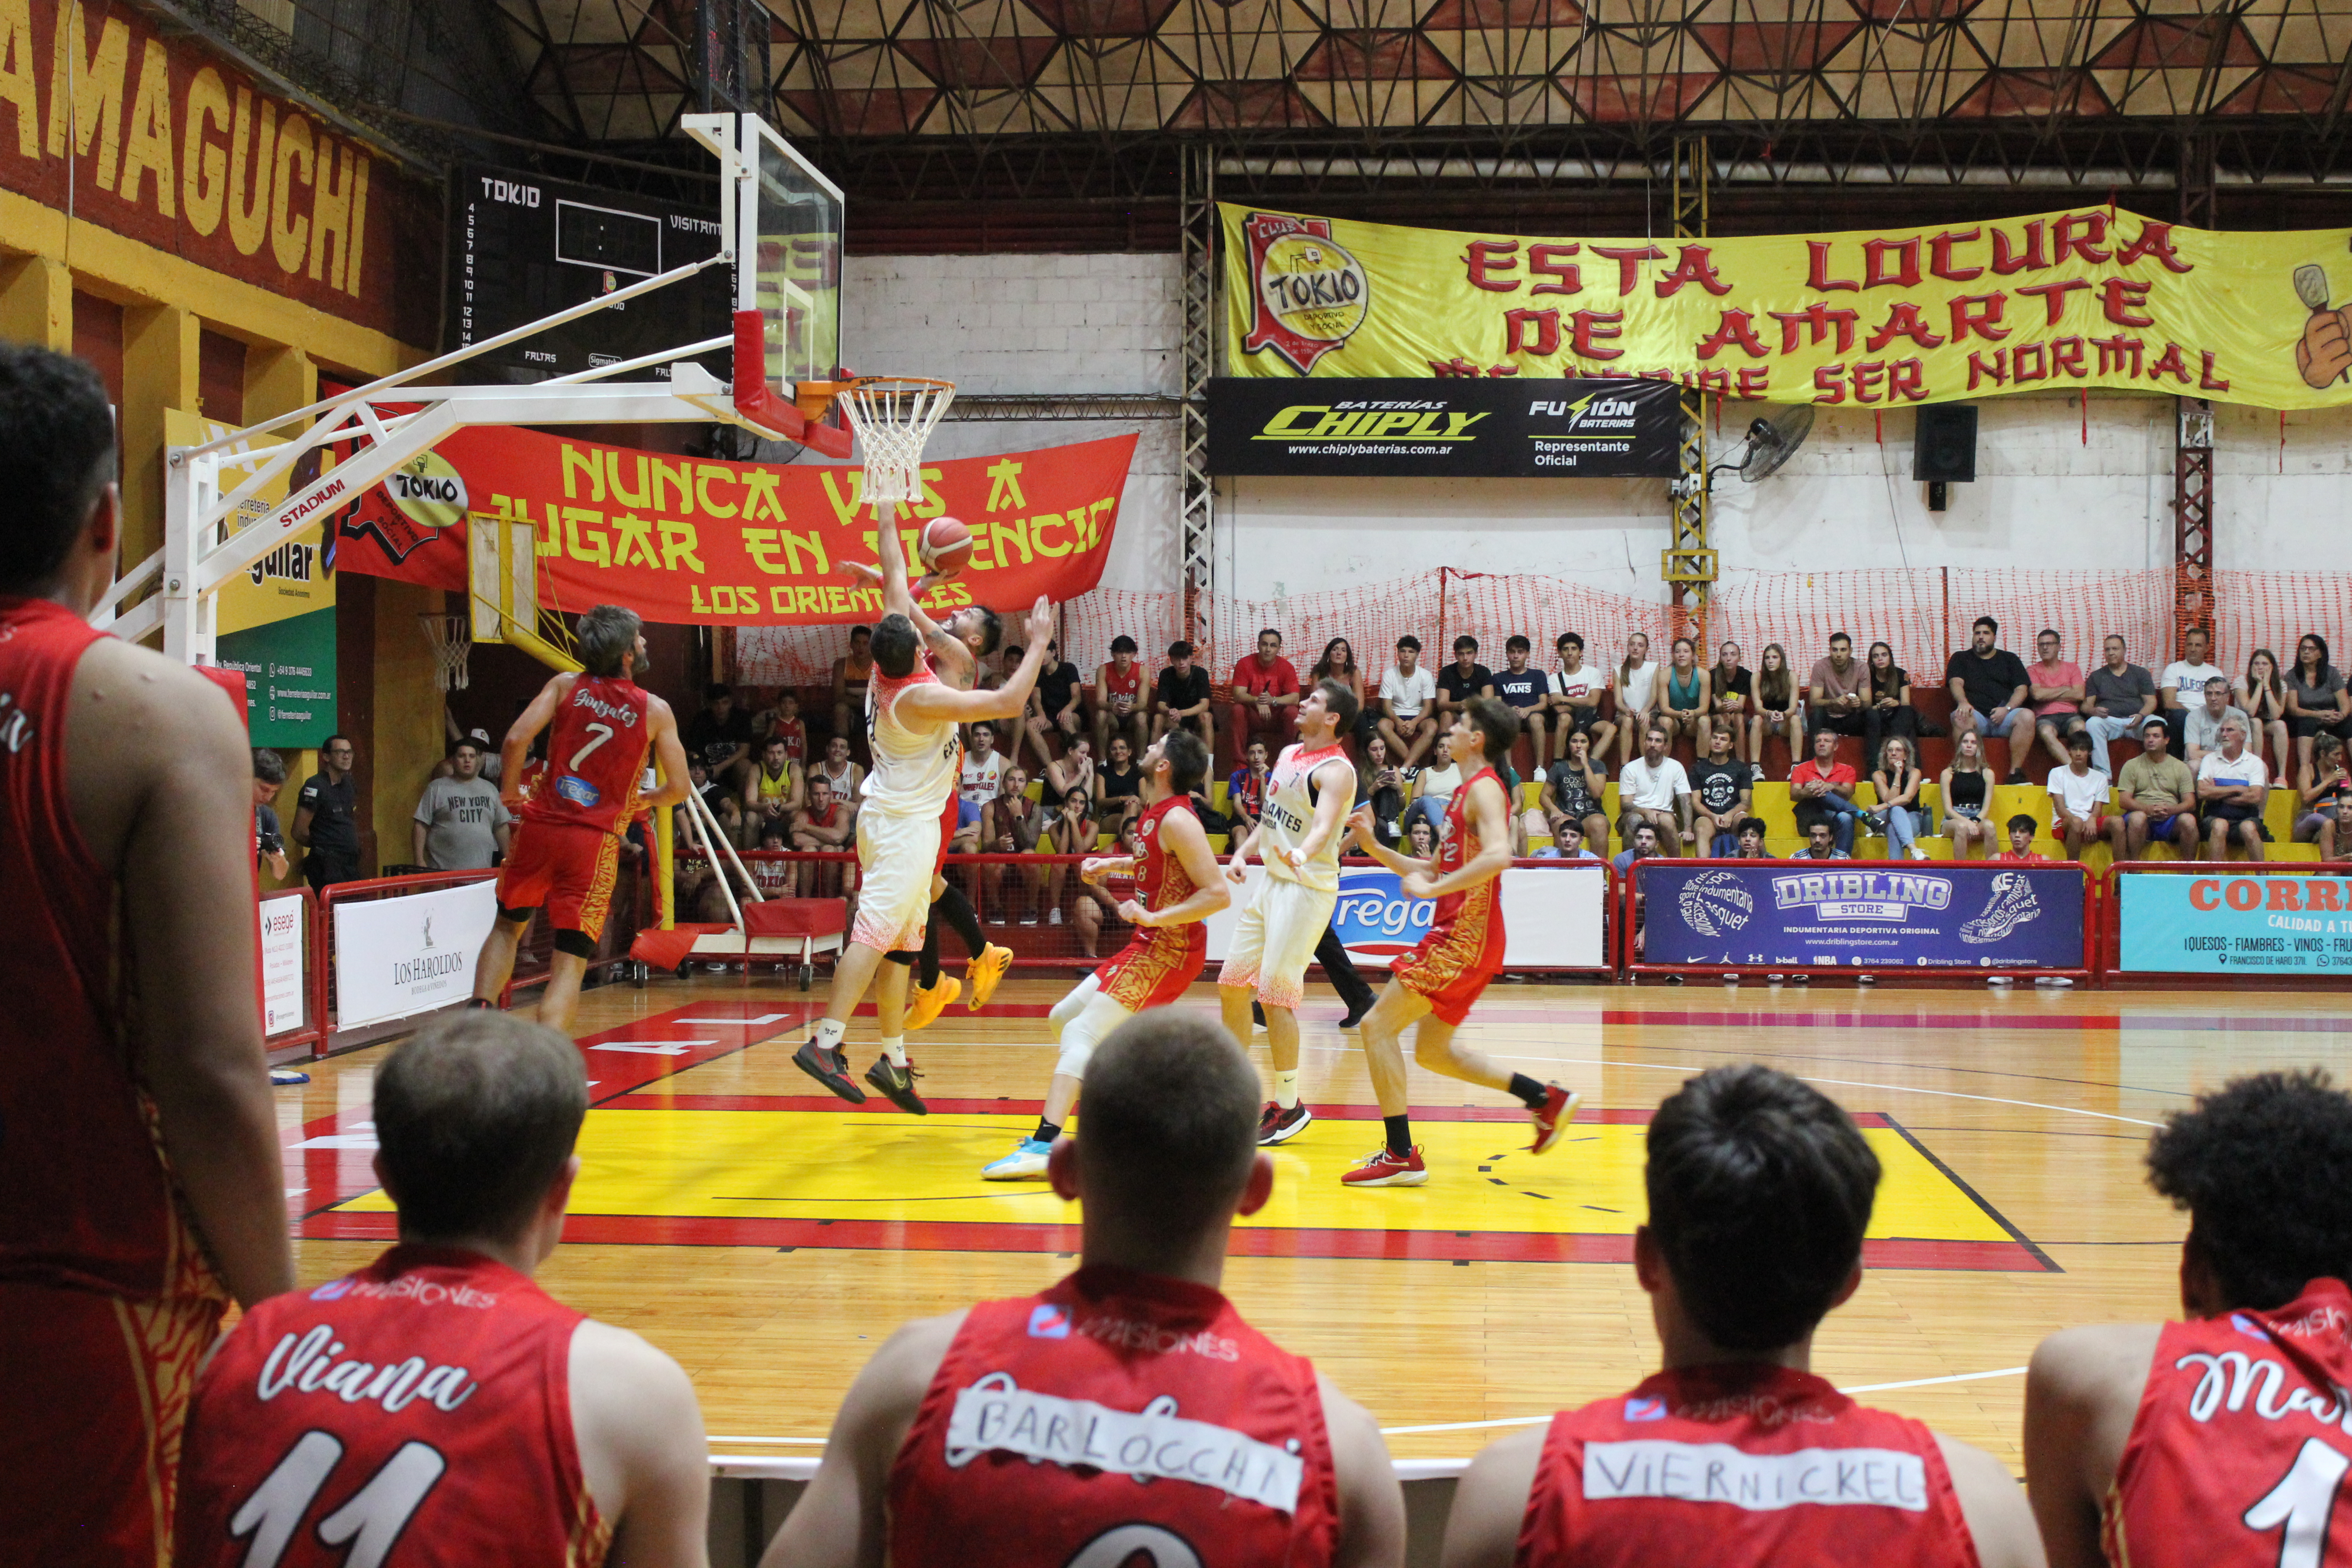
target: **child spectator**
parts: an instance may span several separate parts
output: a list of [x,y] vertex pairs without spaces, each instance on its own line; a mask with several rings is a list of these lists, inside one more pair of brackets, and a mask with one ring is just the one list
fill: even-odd
[[1255,828],[1263,807],[1268,775],[1268,761],[1265,742],[1253,738],[1249,744],[1244,766],[1233,771],[1228,781],[1227,806],[1237,831],[1244,834]]

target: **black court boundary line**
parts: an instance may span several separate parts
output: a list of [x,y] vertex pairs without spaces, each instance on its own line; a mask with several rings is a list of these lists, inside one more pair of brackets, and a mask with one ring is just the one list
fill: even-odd
[[1881,1118],[1919,1154],[1991,1219],[2021,1247],[2040,1262],[2047,1272],[2065,1274],[2066,1270],[1988,1201],[1979,1192],[1891,1114],[1880,1111]]

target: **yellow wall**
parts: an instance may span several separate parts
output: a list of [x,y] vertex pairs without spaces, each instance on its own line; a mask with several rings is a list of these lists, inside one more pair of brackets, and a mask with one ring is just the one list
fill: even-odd
[[435,658],[417,619],[419,613],[441,614],[445,596],[441,591],[382,578],[375,584],[373,675],[375,683],[373,734],[360,741],[372,746],[374,762],[373,815],[379,866],[410,862],[414,810],[446,746],[442,696],[434,683]]

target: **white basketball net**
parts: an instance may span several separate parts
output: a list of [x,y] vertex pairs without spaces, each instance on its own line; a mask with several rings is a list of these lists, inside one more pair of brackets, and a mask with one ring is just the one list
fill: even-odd
[[950,382],[913,377],[875,377],[862,380],[837,398],[847,421],[864,448],[863,500],[867,503],[900,503],[921,497],[919,465],[928,437],[952,401],[955,387]]
[[418,618],[436,657],[435,685],[439,692],[466,689],[468,684],[467,658],[470,647],[469,616],[463,615],[438,615],[420,614]]

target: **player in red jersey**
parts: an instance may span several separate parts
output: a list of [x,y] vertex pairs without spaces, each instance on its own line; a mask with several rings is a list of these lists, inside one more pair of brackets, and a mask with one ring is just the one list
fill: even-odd
[[1138,897],[1121,902],[1118,913],[1137,929],[1129,945],[1097,968],[1053,1008],[1049,1017],[1059,1031],[1060,1053],[1036,1129],[1009,1153],[983,1168],[982,1176],[992,1181],[1044,1176],[1096,1045],[1130,1016],[1179,1001],[1204,967],[1207,948],[1206,920],[1230,903],[1229,888],[1190,800],[1207,776],[1209,752],[1197,734],[1187,729],[1171,729],[1148,747],[1141,759],[1143,810],[1138,824],[1143,856],[1091,858],[1081,864],[1080,876],[1093,884],[1113,876],[1133,876]]
[[1414,1060],[1430,1070],[1515,1095],[1528,1107],[1535,1126],[1534,1153],[1546,1152],[1570,1122],[1581,1096],[1501,1067],[1484,1053],[1456,1042],[1455,1031],[1501,964],[1506,943],[1498,878],[1511,861],[1510,801],[1493,761],[1507,758],[1520,729],[1517,712],[1496,698],[1475,698],[1464,704],[1441,742],[1466,781],[1451,796],[1438,853],[1432,861],[1402,857],[1378,840],[1370,806],[1359,807],[1349,824],[1358,847],[1399,875],[1405,898],[1435,900],[1432,930],[1415,949],[1395,960],[1391,981],[1362,1025],[1364,1048],[1385,1128],[1384,1145],[1340,1176],[1351,1187],[1419,1186],[1428,1179],[1421,1151],[1411,1140],[1407,1076],[1400,1042],[1405,1026],[1415,1026]]
[[5,1070],[0,1073],[0,1561],[153,1565],[164,1552],[187,1392],[229,1297],[251,1303],[292,1285],[281,1163],[257,1004],[250,761],[244,718],[210,679],[184,665],[93,630],[85,620],[112,583],[122,524],[109,394],[88,365],[39,348],[0,343],[0,489],[10,508],[0,539],[0,894],[10,925],[0,952],[0,989],[7,998]]
[[175,1544],[178,1568],[340,1568],[361,1563],[396,1568],[594,1568],[605,1559],[666,1568],[703,1568],[709,1487],[705,1438],[693,1389],[677,1363],[631,1332],[593,1321],[549,1298],[530,1278],[558,1243],[579,1162],[573,1151],[588,1100],[579,1052],[553,1030],[507,1015],[470,1012],[436,1021],[394,1052],[374,1076],[375,1171],[398,1208],[400,1242],[361,1270],[252,1307],[205,1368],[190,1417]]
[[2053,1568],[2086,1568],[2102,1561],[2140,1568],[2342,1568],[2352,1552],[2352,1099],[2317,1072],[2242,1078],[2171,1118],[2148,1142],[2149,1184],[2191,1217],[2178,1271],[2185,1321],[2069,1329],[2048,1337],[2032,1357],[2025,1398],[2024,1454],[2033,1505]]
[[764,1556],[763,1568],[954,1563],[960,1568],[1200,1563],[1394,1564],[1402,1560],[1403,1501],[1383,1444],[1370,1416],[1311,1368],[1253,1331],[1218,1290],[1233,1218],[1261,1209],[1272,1192],[1273,1161],[1256,1148],[1259,1081],[1242,1048],[1216,1024],[1164,1008],[1120,1026],[1091,1060],[1081,1135],[1055,1144],[1050,1177],[1059,1196],[1082,1203],[1082,1267],[1045,1292],[907,1324],[873,1357],[846,1394],[815,1478]]
[[[499,918],[478,957],[475,1004],[495,1007],[511,974],[517,949],[533,914],[544,906],[552,930],[555,954],[538,1012],[540,1020],[569,1035],[584,974],[602,934],[617,874],[620,838],[637,812],[665,809],[688,792],[688,763],[670,706],[633,680],[647,659],[638,616],[607,604],[581,616],[575,629],[583,671],[554,675],[516,720],[501,747],[507,805],[520,819],[499,884]],[[531,743],[551,724],[545,776],[527,801],[519,793]],[[640,793],[649,751],[662,775],[656,790]]]
[[1819,1091],[1780,1071],[1753,1065],[1713,1068],[1689,1080],[1658,1108],[1647,1133],[1648,1222],[1634,1233],[1634,1263],[1661,1340],[1664,1369],[1637,1385],[1488,1447],[1458,1483],[1441,1559],[1446,1568],[1642,1568],[1685,1563],[1732,1568],[1801,1563],[1810,1568],[2042,1568],[2041,1549],[2023,1492],[1998,1460],[1912,1420],[1857,1405],[1809,1370],[1819,1321],[1860,1287],[1862,1247],[1882,1170],[1848,1115]]

